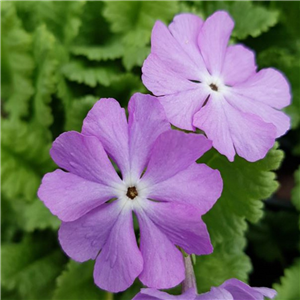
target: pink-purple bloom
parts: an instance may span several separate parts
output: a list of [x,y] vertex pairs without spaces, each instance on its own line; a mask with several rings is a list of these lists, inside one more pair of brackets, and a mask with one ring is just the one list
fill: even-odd
[[139,294],[137,294],[132,300],[264,300],[264,296],[272,299],[276,296],[276,291],[272,289],[268,288],[261,288],[251,287],[243,282],[236,279],[230,279],[226,281],[219,287],[212,287],[210,291],[206,293],[198,295],[195,289],[191,288],[181,295],[177,296],[171,295],[165,292],[163,292],[153,289],[142,289]]
[[273,145],[276,138],[281,136],[289,129],[290,123],[289,117],[279,110],[290,104],[290,90],[288,82],[280,72],[272,68],[263,69],[257,72],[254,53],[243,45],[227,45],[235,23],[226,12],[218,11],[208,18],[205,22],[195,15],[191,14],[181,14],[176,16],[171,24],[167,27],[160,21],[155,22],[151,38],[151,53],[145,61],[142,70],[143,74],[142,78],[144,85],[158,97],[164,108],[168,119],[175,126],[187,130],[201,129],[213,143],[214,147],[222,154],[226,155],[230,162],[234,160],[235,153],[251,162],[262,159]]
[[[127,289],[137,277],[147,286],[160,289],[170,288],[179,284],[186,277],[182,253],[176,246],[182,248],[186,253],[199,255],[210,254],[213,250],[205,223],[201,220],[201,216],[209,210],[220,196],[222,189],[222,180],[218,171],[195,162],[201,155],[211,148],[211,143],[204,135],[192,134],[171,130],[162,107],[155,97],[136,93],[131,99],[128,106],[129,115],[128,122],[124,110],[117,101],[111,98],[99,100],[90,111],[84,121],[81,133],[72,131],[61,134],[54,142],[50,152],[52,158],[60,168],[45,175],[38,192],[39,197],[54,215],[58,216],[62,222],[59,232],[59,241],[66,254],[76,261],[96,260],[94,271],[94,281],[100,288],[113,292],[117,292]],[[133,213],[137,216],[140,230],[137,243],[133,222]],[[117,173],[111,161],[119,168],[121,175]]]

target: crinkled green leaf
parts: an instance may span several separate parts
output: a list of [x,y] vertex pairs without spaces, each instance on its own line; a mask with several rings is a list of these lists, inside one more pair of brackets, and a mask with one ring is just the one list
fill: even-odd
[[2,140],[1,147],[2,153],[1,158],[2,166],[1,170],[2,182],[2,192],[9,198],[16,198],[20,196],[24,197],[26,200],[31,201],[36,198],[37,189],[40,183],[41,178],[45,171],[48,171],[53,165],[49,155],[49,151],[51,144],[51,135],[41,127],[34,123],[17,122],[6,120],[2,120]]
[[124,46],[121,44],[119,39],[117,39],[100,46],[74,46],[71,48],[71,52],[75,55],[79,55],[87,57],[90,60],[100,61],[102,60],[106,61],[107,60],[111,60],[119,58],[121,58],[124,52]]
[[51,249],[52,245],[48,242],[47,235],[43,237],[35,238],[29,236],[22,240],[22,242],[18,243],[2,244],[2,263],[1,267],[2,277],[2,286],[8,290],[12,290],[16,289],[20,294],[24,300],[30,299],[31,300],[50,299],[54,289],[55,279],[61,271],[64,263],[65,259],[61,251]]
[[72,61],[64,66],[62,70],[67,79],[80,83],[83,83],[91,87],[96,87],[97,84],[102,84],[100,85],[108,86],[112,81],[117,79],[120,75],[120,72],[112,68],[102,67],[87,67],[82,63],[78,61]]
[[80,264],[74,261],[70,261],[67,266],[66,270],[57,278],[57,286],[55,290],[53,300],[109,300],[111,295],[107,292],[103,291],[97,287],[94,283],[93,274],[94,262],[90,261]]
[[25,1],[21,1],[15,4],[19,14],[22,19],[26,29],[30,31],[33,31],[42,24],[45,23],[51,32],[56,36],[59,41],[65,45],[69,45],[78,34],[81,24],[81,20],[80,18],[86,1]]
[[87,113],[98,99],[92,95],[88,95],[84,97],[79,99],[74,99],[72,102],[71,106],[68,111],[66,117],[66,123],[65,128],[67,131],[72,130],[81,131],[82,123],[83,119],[86,117]]
[[56,44],[57,42],[55,38],[47,29],[45,25],[41,25],[36,31],[34,37],[34,57],[37,67],[35,79],[35,90],[36,90],[33,101],[34,112],[34,116],[37,121],[42,125],[49,126],[53,121],[52,113],[49,105],[51,101],[51,95],[55,93],[56,89],[56,85],[58,68],[59,63],[56,57]]
[[283,157],[283,153],[275,147],[267,155],[263,160],[251,163],[239,157],[235,157],[234,162],[229,162],[227,158],[216,151],[212,150],[203,156],[200,160],[215,169],[219,170],[222,176],[224,185],[222,194],[220,198],[213,207],[203,218],[207,225],[214,248],[214,252],[208,256],[197,257],[196,272],[200,291],[208,291],[212,285],[219,285],[227,279],[234,277],[245,281],[251,268],[251,264],[248,257],[244,254],[245,241],[244,234],[247,227],[246,219],[252,222],[258,221],[262,215],[262,208],[263,204],[261,200],[270,196],[277,188],[278,184],[275,180],[275,175],[272,171],[278,168]]
[[23,211],[23,216],[24,220],[23,225],[24,230],[28,232],[31,232],[38,229],[38,230],[42,230],[50,228],[51,229],[55,230],[59,229],[60,221],[56,216],[52,215],[48,208],[47,208],[41,200],[37,199],[35,199],[33,203],[26,204]]
[[13,3],[7,2],[3,2],[1,6],[1,79],[2,91],[1,96],[4,103],[4,110],[13,118],[23,117],[28,115],[28,105],[30,97],[33,95],[34,91],[32,84],[32,80],[31,76],[34,68],[34,62],[31,54],[32,44],[32,36],[27,33],[21,26],[21,22],[17,16]]
[[228,11],[233,18],[235,22],[235,26],[233,31],[232,36],[238,39],[244,39],[248,36],[256,37],[267,31],[272,27],[277,24],[279,17],[279,12],[276,10],[271,10],[253,2],[247,1],[233,1],[231,2],[217,1],[205,3],[205,11],[207,16],[211,14],[217,10],[224,10]]
[[242,235],[247,228],[246,221],[257,222],[262,216],[262,210],[263,204],[261,200],[267,198],[277,189],[278,185],[274,171],[278,168],[283,158],[283,152],[275,146],[267,155],[264,159],[251,163],[236,155],[234,162],[229,162],[226,157],[213,150],[206,154],[200,161],[206,163],[211,167],[220,171],[224,185],[222,194],[220,198],[211,210],[204,217],[214,241],[221,242],[228,237],[238,234]]
[[296,300],[300,299],[300,291],[299,287],[300,273],[300,259],[299,259],[295,261],[295,262],[292,266],[284,271],[284,275],[285,276],[281,277],[280,284],[274,284],[273,288],[277,291],[277,295],[275,299],[276,300]]
[[141,66],[149,51],[149,47],[151,32],[151,30],[156,20],[160,20],[167,23],[171,21],[174,16],[178,11],[179,7],[178,2],[172,1],[167,2],[143,1],[121,1],[119,2],[105,2],[106,7],[105,8],[103,14],[111,26],[111,30],[115,33],[119,33],[123,34],[123,40],[125,51],[123,59],[123,63],[126,69],[130,70],[135,66]]
[[205,256],[198,256],[196,259],[196,264],[194,268],[198,287],[198,292],[206,292],[213,286],[221,285],[226,280],[232,278],[236,278],[247,282],[248,274],[251,270],[251,263],[249,258],[244,252],[245,242],[245,238],[237,235],[226,239],[221,243],[214,245],[214,251],[212,254]]
[[291,50],[284,48],[272,47],[260,53],[258,57],[258,62],[260,67],[273,67],[277,68],[282,71],[289,81],[291,85],[292,100],[292,104],[284,110],[291,116],[292,122],[292,128],[296,128],[300,123],[300,62],[299,58],[300,50],[300,45],[299,47],[299,51],[296,53],[291,52]]
[[162,2],[146,1],[121,1],[116,3],[110,2],[105,2],[106,7],[104,11],[104,15],[111,25],[111,30],[116,33],[124,33],[128,32],[133,29],[137,28],[149,30],[151,31],[153,25],[156,20],[169,21],[173,18],[174,14],[178,13],[178,3],[174,1],[168,2],[160,1]]

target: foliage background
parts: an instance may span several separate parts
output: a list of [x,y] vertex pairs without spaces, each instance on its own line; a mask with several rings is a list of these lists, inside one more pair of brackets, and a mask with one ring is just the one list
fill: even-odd
[[[93,262],[78,264],[68,259],[61,250],[57,241],[59,222],[43,205],[37,198],[36,194],[42,175],[56,168],[49,155],[52,141],[62,132],[68,130],[80,130],[83,119],[96,100],[105,97],[116,97],[125,108],[132,92],[147,92],[140,79],[140,68],[150,49],[150,37],[153,24],[158,18],[168,24],[178,12],[193,12],[204,18],[218,9],[227,9],[236,22],[231,42],[245,44],[256,51],[259,68],[273,66],[284,72],[290,81],[293,95],[293,104],[285,110],[292,117],[292,130],[278,142],[295,170],[300,154],[300,45],[299,28],[300,2],[245,1],[241,2],[220,1],[216,2],[183,1],[153,2],[42,1],[38,2],[20,1],[16,2],[1,2],[1,49],[2,161],[2,202],[2,299],[24,300],[47,299],[59,300],[130,299],[137,293],[141,285],[138,281],[127,291],[114,295],[99,290],[93,283],[92,274]],[[233,164],[213,150],[206,154],[200,161],[220,170],[224,179],[224,191],[219,201],[204,218],[208,226],[215,249],[213,255],[197,257],[195,267],[199,292],[208,291],[212,285],[218,285],[228,278],[235,277],[248,282],[260,285],[274,286],[279,292],[276,300],[300,300],[299,284],[300,280],[299,239],[299,216],[295,209],[300,210],[300,169],[295,173],[296,183],[292,196],[293,206],[289,204],[288,209],[269,209],[264,215],[264,204],[262,200],[270,197],[278,187],[274,170],[278,169],[285,154],[276,145],[263,160],[251,164],[238,157]],[[274,265],[277,271],[271,275]]]

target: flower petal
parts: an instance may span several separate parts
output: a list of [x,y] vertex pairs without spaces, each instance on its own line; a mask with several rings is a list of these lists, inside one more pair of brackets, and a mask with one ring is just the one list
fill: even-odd
[[131,300],[194,300],[196,296],[196,291],[192,288],[186,291],[184,294],[180,295],[171,295],[165,292],[150,288],[142,288],[139,294],[138,294]]
[[139,276],[139,279],[147,286],[159,289],[166,289],[171,288],[179,284],[185,277],[185,271],[183,257],[181,253],[170,241],[157,227],[149,218],[141,208],[137,211],[136,211],[140,227],[140,247],[144,261],[144,267],[142,272]]
[[252,289],[258,292],[263,295],[263,296],[268,298],[273,299],[277,294],[276,290],[270,288],[260,287],[256,288],[258,287],[253,287]]
[[101,252],[97,258],[94,270],[94,279],[96,284],[102,289],[115,293],[125,290],[130,286],[131,286],[135,279],[143,270],[143,259],[140,251],[137,245],[133,227],[132,211],[128,207],[124,207],[111,231],[107,240]]
[[227,12],[222,11],[218,11],[207,19],[201,29],[198,39],[199,46],[206,65],[211,75],[218,75],[221,73],[226,53],[227,45],[234,25],[233,21]]
[[182,44],[177,41],[171,34],[167,27],[160,21],[156,21],[156,22],[152,30],[151,41],[151,53],[156,54],[160,59],[168,68],[172,70],[178,74],[182,77],[191,80],[200,80],[201,76],[199,77],[201,73],[198,66],[182,48]]
[[147,169],[142,179],[152,183],[153,184],[165,180],[175,175],[179,172],[187,168],[192,164],[207,151],[211,148],[211,142],[202,135],[198,134],[189,134],[179,131],[171,130],[166,132],[165,132],[159,136],[155,143],[152,151]]
[[125,109],[120,107],[120,104],[115,99],[109,98],[105,98],[98,100],[83,121],[82,134],[96,136],[100,141],[110,157],[111,157],[118,166],[124,176],[129,170],[129,155],[128,132],[128,127],[126,118]]
[[243,82],[251,76],[255,74],[256,70],[255,57],[254,52],[247,48],[241,45],[228,46],[226,53],[224,63],[222,70],[222,76],[224,79],[225,84],[230,85],[234,85]]
[[248,114],[238,111],[228,103],[223,96],[213,96],[211,100],[208,101],[207,105],[196,114],[194,120],[194,125],[205,131],[206,135],[213,141],[213,146],[221,153],[227,156],[230,161],[233,161],[235,149],[238,155],[251,162],[256,161],[265,157],[266,153],[271,149],[275,142],[276,130],[275,126],[269,123],[265,123],[262,119],[252,114]]
[[148,200],[145,204],[145,210],[148,216],[152,221],[167,237],[172,243],[182,248],[186,253],[199,255],[210,254],[213,250],[205,223],[201,219],[201,212],[196,207],[180,203],[156,202]]
[[91,259],[95,259],[105,243],[110,233],[110,232],[118,217],[122,208],[117,201],[113,201],[112,203],[104,204],[88,213],[76,221],[70,222],[62,222],[59,232],[59,239],[61,246],[67,255],[77,261],[82,262]]
[[229,160],[233,161],[235,153],[227,119],[226,115],[224,111],[222,103],[224,102],[224,98],[215,94],[211,94],[209,99],[206,105],[200,109],[200,111],[195,114],[193,122],[194,126],[203,130],[207,136],[213,143],[213,147],[219,151],[222,154],[226,155]]
[[150,152],[157,137],[163,132],[170,129],[170,125],[166,118],[163,108],[157,99],[153,96],[136,93],[132,97],[128,105],[129,117],[129,147],[130,153],[131,175],[131,180],[135,181],[139,178],[147,164],[149,159]]
[[171,33],[175,39],[181,47],[188,55],[193,61],[197,67],[199,74],[200,78],[208,74],[207,70],[202,57],[200,51],[198,44],[198,37],[201,28],[204,23],[203,20],[196,15],[188,13],[182,13],[174,17],[173,22],[169,25],[169,29]]
[[244,96],[258,101],[266,104],[274,108],[281,109],[289,105],[291,101],[290,89],[289,84],[287,80],[282,73],[276,70],[271,68],[261,70],[253,76],[243,83],[239,84],[234,87],[237,93]]
[[220,287],[225,289],[230,292],[235,300],[241,299],[250,300],[264,300],[264,296],[266,296],[270,298],[272,298],[276,295],[276,291],[271,289],[265,288],[253,288],[249,286],[245,283],[241,281],[234,278],[233,278],[224,282]]
[[223,184],[221,176],[218,170],[214,170],[203,164],[193,163],[190,167],[178,173],[174,176],[164,181],[158,183],[151,187],[151,191],[149,193],[149,198],[160,201],[165,201],[181,203],[191,205],[197,207],[202,215],[210,210],[222,193]]
[[86,179],[90,181],[93,181],[107,185],[113,185],[120,182],[120,178],[115,171],[102,145],[96,137],[85,136],[75,131],[70,131],[62,134],[54,141],[50,153],[52,158],[58,166],[78,176]]
[[102,204],[115,196],[115,193],[112,187],[89,181],[71,173],[67,173],[57,169],[56,171],[46,174],[43,178],[41,186],[39,187],[38,194],[39,197],[54,215],[58,216],[62,221],[67,222],[73,221],[79,218],[96,207]]
[[194,114],[201,108],[208,96],[206,90],[201,87],[200,83],[198,89],[187,90],[170,95],[162,96],[158,98],[158,99],[163,106],[167,117],[170,122],[177,127],[182,129],[189,130],[196,130],[192,123]]
[[246,97],[241,95],[236,92],[234,88],[232,88],[230,95],[226,96],[226,100],[234,107],[238,110],[247,113],[251,113],[260,117],[267,123],[272,123],[276,128],[276,137],[279,137],[285,134],[289,130],[290,126],[290,117],[283,112],[277,110],[263,103],[258,100]]
[[171,69],[155,54],[151,53],[144,62],[142,68],[143,73],[142,78],[143,83],[154,95],[158,96],[165,95],[169,95],[183,91],[194,89],[198,87],[198,83],[192,82],[186,79],[176,72]]
[[210,291],[206,293],[199,295],[194,299],[197,300],[243,300],[247,300],[242,298],[240,299],[234,299],[232,295],[229,292],[222,288],[218,287],[219,288],[212,287]]

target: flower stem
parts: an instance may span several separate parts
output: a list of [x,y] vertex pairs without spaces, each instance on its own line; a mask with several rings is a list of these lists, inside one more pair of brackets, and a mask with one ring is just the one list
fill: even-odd
[[195,275],[192,262],[191,257],[189,254],[188,256],[184,257],[185,271],[185,278],[183,282],[182,283],[182,293],[183,293],[192,288],[194,288],[196,293],[197,291],[197,287],[196,282]]

